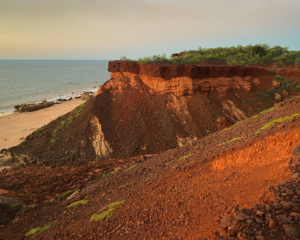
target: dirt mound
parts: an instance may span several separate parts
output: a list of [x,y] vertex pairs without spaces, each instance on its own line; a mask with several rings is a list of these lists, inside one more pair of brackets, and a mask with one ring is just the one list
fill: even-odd
[[[1,229],[1,239],[21,239],[25,234],[40,231],[40,233],[30,235],[27,239],[152,239],[199,239],[203,238],[214,239],[214,231],[217,227],[219,218],[227,215],[233,205],[250,208],[262,195],[266,201],[272,202],[277,196],[265,195],[268,185],[276,186],[283,179],[288,179],[292,173],[286,168],[292,149],[298,145],[300,140],[300,96],[282,102],[276,107],[242,121],[238,124],[200,139],[192,145],[188,145],[159,154],[122,159],[107,159],[70,167],[49,167],[33,165],[4,171],[0,175],[0,188],[15,192],[22,201],[25,211],[18,214],[18,218]],[[284,233],[280,229],[278,236]]]

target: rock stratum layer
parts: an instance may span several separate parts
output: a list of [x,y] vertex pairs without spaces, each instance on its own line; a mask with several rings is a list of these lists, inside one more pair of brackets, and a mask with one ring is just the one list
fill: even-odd
[[97,96],[86,103],[83,107],[57,119],[28,137],[22,146],[15,147],[13,151],[35,161],[50,165],[57,164],[71,164],[75,162],[89,161],[102,158],[113,157],[121,158],[145,154],[151,154],[193,143],[197,140],[214,132],[221,130],[273,106],[276,102],[256,95],[267,91],[271,88],[274,74],[267,70],[259,67],[223,66],[177,65],[162,65],[138,64],[134,62],[111,61],[107,69],[111,72],[111,78],[99,88]]
[[163,94],[168,92],[172,92],[179,96],[184,95],[191,95],[198,91],[204,93],[213,92],[215,89],[220,95],[224,95],[229,88],[238,89],[243,88],[247,91],[251,91],[253,84],[257,85],[261,84],[258,78],[272,76],[272,73],[263,68],[246,67],[238,66],[223,66],[219,67],[215,66],[189,65],[164,65],[138,64],[134,62],[129,62],[113,61],[109,63],[108,70],[112,73],[110,82],[99,89],[98,93],[100,93],[103,87],[112,92],[119,92],[127,86],[124,83],[124,78],[130,78],[131,80],[130,85],[138,87],[137,84],[140,80],[151,89],[148,91],[152,94]]

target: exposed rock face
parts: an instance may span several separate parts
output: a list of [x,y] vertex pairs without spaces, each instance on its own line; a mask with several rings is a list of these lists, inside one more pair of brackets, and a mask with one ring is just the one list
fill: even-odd
[[94,135],[90,137],[94,148],[97,156],[100,157],[104,157],[109,156],[110,153],[112,153],[112,149],[110,147],[108,142],[104,139],[104,135],[101,129],[101,125],[97,117],[93,117],[90,122],[93,128],[94,128],[94,132],[93,130]]
[[[270,72],[264,69],[260,68],[243,67],[239,66],[234,67],[230,66],[217,67],[211,66],[187,65],[172,65],[168,64],[162,65],[138,64],[134,62],[127,62],[113,61],[109,63],[108,71],[112,72],[111,81],[103,87],[111,92],[119,92],[127,86],[124,83],[124,77],[133,78],[138,78],[146,85],[150,88],[149,93],[154,94],[162,94],[170,92],[180,96],[185,95],[192,95],[197,91],[204,93],[213,92],[215,89],[220,95],[224,97],[228,89],[238,89],[243,88],[247,91],[251,91],[253,84],[258,85],[261,83],[256,76],[271,76]],[[101,92],[101,88],[98,92]]]

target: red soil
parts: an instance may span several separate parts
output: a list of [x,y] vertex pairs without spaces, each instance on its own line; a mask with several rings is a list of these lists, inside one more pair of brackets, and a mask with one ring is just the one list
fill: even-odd
[[[290,116],[300,111],[300,98],[295,98],[283,103],[276,109],[250,120],[244,121],[228,130],[209,135],[193,145],[189,145],[156,155],[122,160],[112,159],[88,163],[70,168],[62,167],[53,168],[30,166],[15,170],[11,170],[0,174],[0,188],[16,192],[26,205],[37,203],[37,207],[33,209],[28,209],[25,214],[19,214],[18,221],[1,229],[2,239],[19,239],[32,228],[40,227],[52,222],[52,228],[39,234],[28,237],[28,239],[96,239],[197,239],[205,237],[213,240],[213,231],[217,225],[216,216],[221,216],[231,209],[231,205],[238,205],[242,207],[249,207],[261,201],[272,201],[273,196],[268,194],[264,195],[268,184],[277,185],[281,180],[289,177],[290,173],[285,170],[290,152],[300,141],[300,131],[299,115],[285,122],[276,124],[256,134],[252,134],[268,122],[286,116]],[[124,205],[118,207],[108,221],[90,222],[91,216],[110,203],[125,200]],[[81,189],[80,195],[74,199],[66,201],[59,200],[59,196],[62,192],[77,188]],[[86,197],[90,200],[86,204],[67,209],[68,204]],[[242,135],[245,139],[240,139],[231,143],[223,144],[224,142]],[[102,177],[100,169],[105,173],[111,173],[107,178]],[[29,197],[24,197],[23,192],[31,192]],[[130,166],[134,166],[131,170],[125,171]],[[118,167],[118,172],[113,170]]]

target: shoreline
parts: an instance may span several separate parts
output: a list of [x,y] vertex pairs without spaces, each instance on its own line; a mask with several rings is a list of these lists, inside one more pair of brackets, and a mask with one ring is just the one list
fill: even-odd
[[[101,85],[97,88],[94,88],[91,90],[82,91],[70,94],[65,95],[61,95],[58,97],[56,97],[48,99],[43,99],[49,102],[53,101],[54,102],[60,99],[65,99],[71,97],[72,97],[72,99],[67,101],[75,100],[75,96],[81,96],[81,94],[86,93],[96,93],[98,89],[99,89]],[[0,117],[11,115],[15,113],[15,109],[6,109],[8,110],[4,110],[0,111]],[[36,102],[30,102],[18,104],[18,105],[27,104],[37,104],[42,102],[43,100]]]
[[69,112],[81,104],[86,102],[79,98],[80,99],[74,99],[67,101],[65,101],[60,104],[56,104],[50,107],[31,112],[20,113],[18,112],[12,112],[12,114],[0,115],[0,124],[1,128],[0,135],[0,150],[5,148],[6,149],[17,145],[25,139],[26,137],[37,129],[45,125],[54,120],[60,116]]

